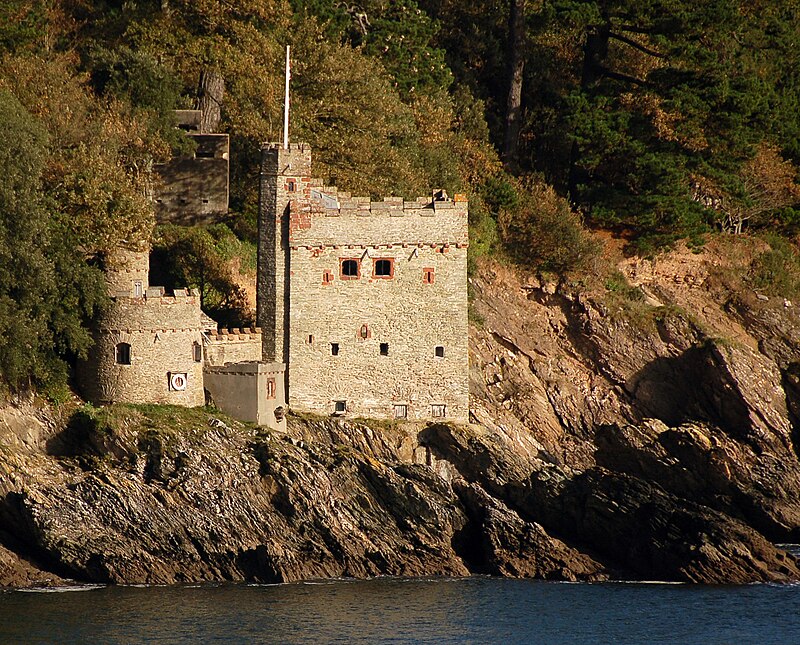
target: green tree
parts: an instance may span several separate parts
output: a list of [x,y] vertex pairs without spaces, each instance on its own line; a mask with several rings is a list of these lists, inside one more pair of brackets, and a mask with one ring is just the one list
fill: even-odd
[[66,376],[65,356],[84,354],[90,342],[85,323],[106,300],[101,272],[87,265],[68,228],[61,228],[57,219],[50,218],[49,211],[56,205],[44,197],[43,178],[49,153],[47,135],[43,127],[9,91],[0,89],[0,166],[5,170],[0,176],[0,330],[0,372],[5,383],[16,390],[34,384],[56,386],[64,383]]

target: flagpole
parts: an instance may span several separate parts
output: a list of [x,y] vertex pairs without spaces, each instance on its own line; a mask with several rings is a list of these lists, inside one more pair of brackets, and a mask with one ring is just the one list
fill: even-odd
[[289,97],[290,71],[290,46],[286,45],[285,81],[284,119],[283,146],[284,149],[288,149],[289,143]]

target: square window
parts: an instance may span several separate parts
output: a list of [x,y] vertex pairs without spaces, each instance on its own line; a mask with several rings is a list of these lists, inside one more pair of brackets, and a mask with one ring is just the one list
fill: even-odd
[[408,416],[408,404],[393,404],[393,417],[396,419],[406,419]]
[[431,416],[435,418],[446,418],[446,404],[431,404]]
[[331,343],[331,354],[335,356],[339,354],[339,343]]
[[438,357],[444,357],[445,354],[443,346],[436,346],[435,349],[435,356]]
[[354,280],[360,278],[360,259],[342,259],[340,266],[340,276],[342,280]]
[[384,259],[375,259],[373,266],[373,277],[389,279],[393,278],[394,270],[394,259]]
[[338,400],[334,402],[334,414],[344,414],[347,410],[346,401],[344,400]]
[[380,354],[385,356],[389,354],[389,344],[387,343],[380,343],[380,348],[379,346]]
[[423,268],[423,284],[433,284],[435,279],[435,272],[434,268]]

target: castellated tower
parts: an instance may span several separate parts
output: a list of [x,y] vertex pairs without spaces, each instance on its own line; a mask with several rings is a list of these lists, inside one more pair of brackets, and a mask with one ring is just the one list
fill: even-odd
[[293,409],[355,417],[468,421],[467,222],[467,199],[458,195],[451,201],[442,190],[410,202],[393,196],[374,203],[367,197],[354,197],[311,178],[311,149],[305,144],[292,144],[287,150],[278,144],[266,144],[262,149],[259,227],[258,324],[262,328],[263,360],[286,364],[288,404]]
[[204,403],[202,352],[203,332],[217,326],[201,313],[199,295],[195,290],[179,289],[167,294],[163,287],[154,287],[148,284],[149,264],[149,251],[119,248],[109,257],[105,275],[112,303],[97,322],[93,332],[95,342],[86,359],[77,365],[77,378],[86,397],[96,403],[126,402],[135,403],[164,403],[194,407]]
[[281,144],[270,143],[262,148],[258,234],[257,313],[257,324],[262,330],[263,360],[269,362],[277,361],[287,364],[289,359],[289,281],[290,275],[289,238],[290,212],[294,208],[295,216],[299,209],[307,206],[310,194],[311,152],[309,145],[298,143],[290,144],[285,150]]

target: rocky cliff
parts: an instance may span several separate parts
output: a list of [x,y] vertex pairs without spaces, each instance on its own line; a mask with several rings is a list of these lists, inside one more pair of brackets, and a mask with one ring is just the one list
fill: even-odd
[[793,304],[730,287],[725,254],[708,248],[702,255],[677,252],[655,261],[629,260],[619,265],[625,279],[601,289],[542,281],[487,262],[472,283],[475,320],[471,340],[471,426],[366,424],[332,419],[291,417],[286,434],[269,433],[217,416],[213,411],[121,406],[59,415],[52,409],[10,405],[0,412],[0,584],[26,585],[69,578],[86,581],[163,583],[196,580],[285,581],[311,577],[480,573],[593,581],[613,577],[711,582],[784,581],[800,579],[798,561],[774,543],[800,541],[800,469],[797,430],[800,417],[800,320]]

